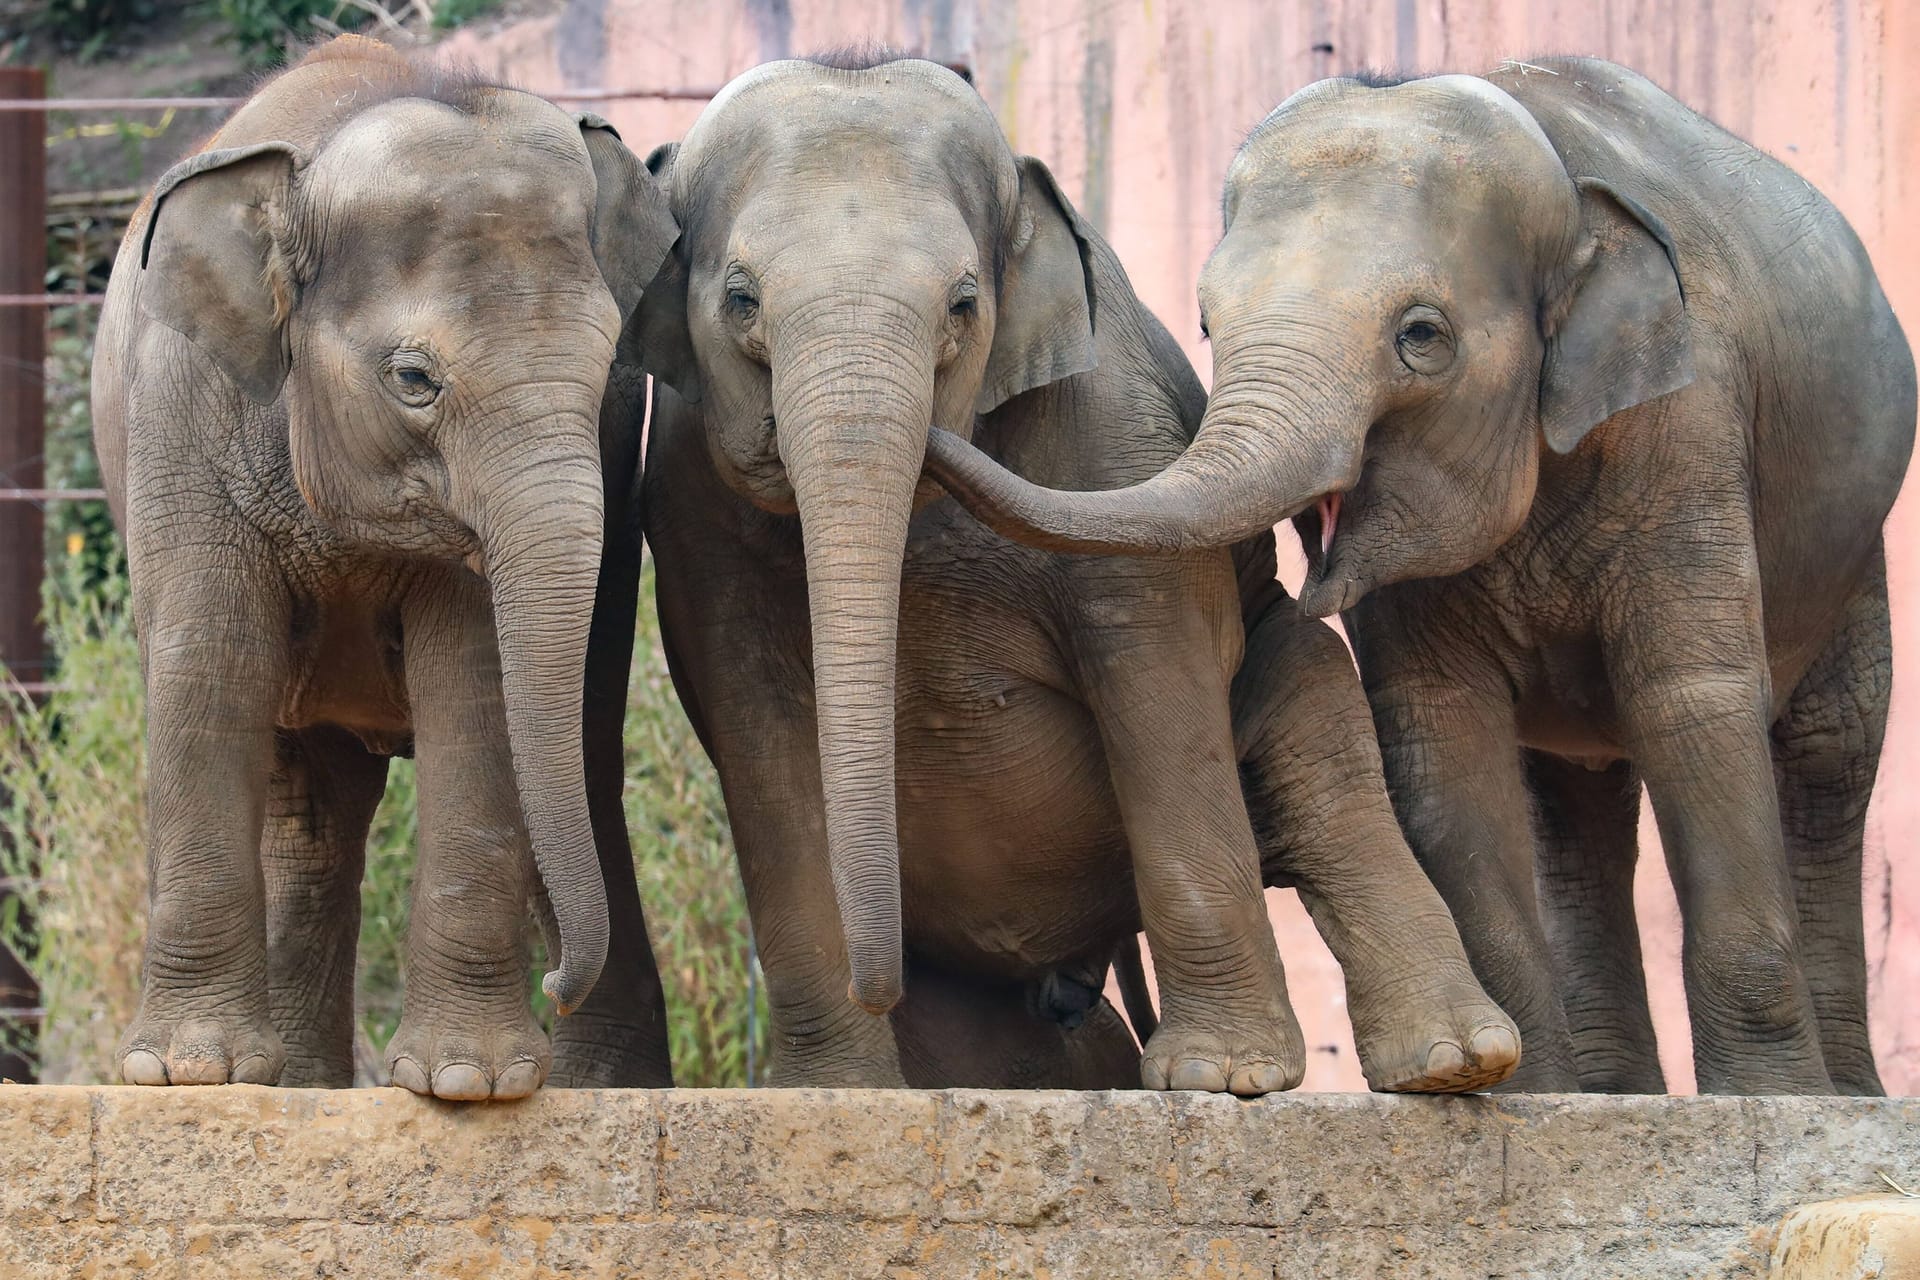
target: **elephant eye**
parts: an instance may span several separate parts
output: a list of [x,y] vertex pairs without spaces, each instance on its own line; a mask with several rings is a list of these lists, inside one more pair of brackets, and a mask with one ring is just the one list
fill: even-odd
[[442,389],[442,385],[429,370],[426,357],[420,352],[399,352],[392,357],[386,370],[388,378],[397,398],[411,407],[422,408],[429,406],[436,400]]
[[1441,373],[1452,363],[1454,356],[1453,340],[1445,319],[1435,308],[1419,305],[1410,309],[1402,318],[1395,336],[1395,346],[1402,363],[1412,372],[1430,375]]
[[736,264],[727,272],[724,308],[735,320],[743,323],[752,320],[758,312],[760,301],[756,285],[751,275],[741,266]]
[[961,280],[955,287],[950,300],[949,314],[957,318],[967,318],[976,314],[978,307],[978,285],[972,278],[968,277]]

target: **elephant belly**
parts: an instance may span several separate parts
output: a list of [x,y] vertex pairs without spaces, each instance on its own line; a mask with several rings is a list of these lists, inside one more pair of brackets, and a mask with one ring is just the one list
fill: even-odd
[[411,715],[406,686],[398,609],[387,605],[349,599],[302,603],[295,611],[288,683],[279,718],[280,727],[292,729],[330,723],[355,733],[371,752],[393,754],[408,750],[411,739]]
[[1012,977],[1033,976],[1110,945],[1138,925],[1130,862],[1095,720],[1081,701],[1059,691],[1063,684],[974,656],[1009,643],[1027,655],[1049,648],[1030,623],[988,611],[968,624],[955,617],[948,645],[913,645],[902,635],[898,776],[904,922],[909,949],[939,964]]

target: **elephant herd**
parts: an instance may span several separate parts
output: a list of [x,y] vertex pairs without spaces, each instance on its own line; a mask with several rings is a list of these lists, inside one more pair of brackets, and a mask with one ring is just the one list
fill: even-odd
[[[1343,970],[1361,1065],[1377,1090],[1661,1090],[1631,895],[1640,789],[1650,795],[1685,920],[1684,976],[1700,1087],[1713,1092],[1880,1092],[1867,1030],[1860,859],[1892,675],[1882,526],[1903,479],[1915,424],[1915,366],[1865,252],[1838,212],[1803,180],[1617,65],[1559,58],[1475,76],[1329,79],[1293,95],[1253,130],[1226,174],[1223,234],[1197,284],[1215,367],[1211,395],[1040,159],[1015,155],[981,96],[945,67],[881,52],[769,63],[730,83],[679,142],[638,157],[603,120],[344,36],[265,85],[136,212],[110,285],[93,366],[96,445],[129,558],[147,701],[150,919],[141,1006],[116,1065],[127,1083],[351,1083],[355,937],[366,834],[394,754],[417,759],[420,829],[403,1020],[386,1052],[395,1085],[453,1100],[671,1082],[664,1009],[623,823],[621,730],[645,535],[673,684],[720,776],[769,995],[776,1084],[1286,1090],[1305,1068],[1262,886],[1296,887]],[[546,929],[553,1040],[531,1014],[525,918]],[[1276,581],[1275,523],[1291,520],[1308,555],[1299,602]],[[1117,965],[1127,1017],[1101,994]]]

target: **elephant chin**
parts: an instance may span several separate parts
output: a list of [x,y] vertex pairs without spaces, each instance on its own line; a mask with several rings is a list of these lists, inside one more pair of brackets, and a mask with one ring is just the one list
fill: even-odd
[[1322,619],[1341,614],[1359,602],[1369,589],[1354,577],[1328,577],[1311,573],[1303,586],[1299,602],[1302,612],[1308,617]]
[[1300,609],[1308,617],[1325,618],[1340,614],[1355,605],[1372,588],[1372,583],[1352,568],[1349,563],[1366,557],[1347,554],[1354,539],[1361,531],[1348,495],[1338,491],[1322,495],[1315,503],[1295,516],[1292,522],[1306,558],[1306,572],[1299,598]]

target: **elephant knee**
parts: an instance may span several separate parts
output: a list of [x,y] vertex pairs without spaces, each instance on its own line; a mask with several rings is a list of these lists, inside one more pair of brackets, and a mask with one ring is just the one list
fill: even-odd
[[1697,953],[1688,967],[1693,979],[1690,997],[1702,1004],[1697,1015],[1722,1023],[1750,1038],[1768,1039],[1791,1034],[1799,1029],[1806,996],[1804,978],[1788,930],[1753,926],[1709,942],[1703,940],[1690,949]]

